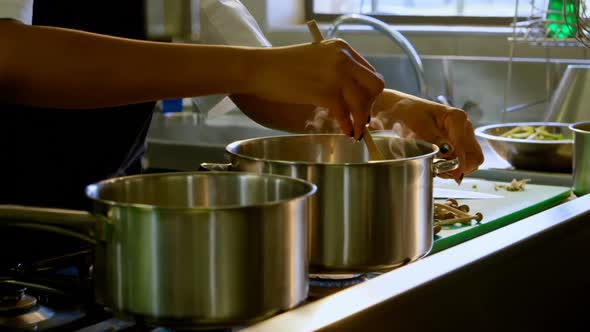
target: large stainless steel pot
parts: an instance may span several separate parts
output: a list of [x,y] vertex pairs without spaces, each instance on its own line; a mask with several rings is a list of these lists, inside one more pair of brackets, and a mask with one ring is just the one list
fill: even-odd
[[230,164],[202,164],[207,169],[230,168],[234,170],[285,175],[310,181],[318,186],[318,193],[311,199],[310,218],[310,272],[318,274],[333,274],[384,271],[424,256],[430,251],[433,243],[433,176],[454,169],[458,166],[457,160],[446,160],[435,163],[434,159],[439,150],[435,145],[421,141],[382,136],[375,136],[374,140],[387,159],[383,161],[368,161],[368,153],[364,143],[354,141],[347,136],[334,134],[290,135],[249,139],[231,143],[225,148]]
[[[77,211],[10,206],[0,206],[2,224],[46,229],[61,225],[60,233],[69,234],[95,242],[96,255],[94,268],[97,298],[102,303],[123,316],[128,315],[154,325],[181,328],[228,326],[248,324],[296,306],[306,299],[308,290],[307,224],[309,198],[315,193],[316,185],[300,180],[280,176],[237,173],[167,173],[116,178],[87,186],[87,195],[96,203],[93,213]],[[89,225],[87,235],[80,234]]]

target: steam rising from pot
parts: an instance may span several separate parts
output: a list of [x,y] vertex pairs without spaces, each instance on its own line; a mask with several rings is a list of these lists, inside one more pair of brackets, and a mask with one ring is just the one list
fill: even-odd
[[[422,154],[417,142],[415,133],[403,123],[394,118],[394,112],[390,111],[384,111],[371,118],[370,126],[376,131],[375,136],[383,136],[392,137],[392,139],[388,139],[387,144],[376,142],[387,159],[401,159],[416,156]],[[312,134],[327,133],[342,133],[337,121],[330,116],[328,109],[319,107],[314,111],[313,118],[306,121],[305,128],[305,132]],[[321,152],[326,154],[326,151]]]
[[421,153],[417,143],[416,134],[402,122],[396,120],[393,116],[393,112],[384,111],[379,113],[371,119],[371,127],[378,129],[377,136],[383,136],[394,137],[388,141],[387,150],[385,150],[381,144],[383,150],[387,151],[385,154],[387,159],[401,159],[416,156]]
[[330,117],[328,109],[321,107],[317,107],[314,112],[313,118],[306,121],[304,131],[310,133],[340,133],[341,131],[337,121]]

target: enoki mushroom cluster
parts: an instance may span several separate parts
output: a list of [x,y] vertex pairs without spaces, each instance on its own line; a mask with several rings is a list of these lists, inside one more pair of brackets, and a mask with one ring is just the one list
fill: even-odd
[[448,198],[444,203],[434,203],[434,230],[435,234],[441,230],[441,226],[458,224],[471,225],[472,221],[481,222],[483,219],[483,215],[478,212],[473,215],[469,213],[470,209],[468,205],[459,205],[455,199]]

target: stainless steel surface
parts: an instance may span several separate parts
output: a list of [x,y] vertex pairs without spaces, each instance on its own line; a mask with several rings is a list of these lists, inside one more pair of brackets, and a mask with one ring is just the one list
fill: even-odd
[[51,310],[43,306],[39,306],[32,310],[25,310],[20,314],[7,314],[0,316],[0,326],[7,328],[9,328],[9,331],[34,331],[36,328],[36,324],[47,320],[53,317],[55,313]]
[[452,67],[452,61],[448,58],[444,58],[441,60],[442,72],[442,76],[444,88],[444,93],[442,96],[446,100],[446,104],[453,106],[455,98],[454,97],[454,77]]
[[481,147],[484,155],[484,162],[477,171],[468,175],[468,177],[479,178],[491,181],[509,182],[513,179],[531,179],[531,183],[546,185],[562,186],[567,187],[571,187],[573,183],[572,173],[560,173],[552,172],[515,169],[505,160],[498,156],[489,145],[485,139],[477,136],[477,140]]
[[551,121],[569,123],[585,121],[590,121],[590,110],[587,105],[590,105],[590,65],[568,65],[556,89],[551,98],[550,103],[545,116],[545,121]]
[[413,67],[416,76],[416,80],[420,96],[427,98],[428,96],[428,92],[423,65],[421,59],[413,45],[398,31],[391,28],[391,26],[379,20],[369,16],[358,14],[347,14],[340,16],[334,21],[332,26],[328,31],[326,35],[326,39],[330,39],[335,37],[341,25],[346,24],[358,24],[367,25],[384,34],[401,48],[408,57]]
[[574,148],[573,167],[574,181],[573,190],[576,195],[581,196],[590,193],[590,121],[586,122],[581,122],[573,124],[569,127],[574,133]]
[[[430,297],[426,290],[439,280],[460,273],[472,276],[482,269],[469,269],[476,264],[492,256],[501,254],[512,248],[522,248],[528,241],[548,233],[558,233],[558,227],[575,224],[587,224],[589,216],[590,194],[560,205],[520,221],[445,250],[324,298],[246,328],[241,331],[248,332],[283,331],[352,330],[341,324],[345,320],[362,320],[374,309],[386,315],[393,313],[386,310],[390,306],[399,309],[411,305],[411,315],[376,321],[370,330],[388,331],[393,326],[408,326],[415,320],[429,321],[415,315],[419,308],[432,301],[444,299],[449,308],[433,307],[433,311],[442,310],[450,315],[435,321],[436,329],[417,329],[416,325],[408,330],[435,330],[454,316],[464,324],[468,318],[470,328],[477,324],[483,330],[489,330],[490,315],[495,315],[497,307],[476,305],[488,299],[479,297],[483,290],[492,286],[488,285],[465,289],[460,283],[451,284],[451,289],[435,299]],[[500,291],[501,302],[498,307],[504,307],[507,298],[515,298],[516,306],[520,305],[524,288],[512,294]],[[499,282],[512,283],[525,280],[510,275],[495,273],[494,285]],[[535,288],[531,290],[542,297],[550,287],[557,287],[562,291],[566,289],[562,284],[554,284],[550,282],[541,289]],[[460,289],[473,295],[470,302],[457,302],[452,293],[459,294]],[[452,315],[458,310],[465,310],[470,314],[479,313],[483,321],[474,320],[465,315]],[[545,274],[550,269],[544,260],[544,266],[534,266],[530,274]],[[563,270],[568,280],[572,280],[571,272],[573,265]],[[526,308],[521,307],[516,317],[522,319]],[[505,321],[500,319],[499,323],[505,328]],[[579,260],[572,264],[580,267]],[[572,254],[563,251],[564,257]],[[505,261],[504,266],[514,265]],[[550,302],[550,297],[543,300]],[[556,305],[563,306],[562,301]],[[580,278],[585,279],[585,273]]]
[[154,114],[150,126],[147,143],[148,147],[144,161],[148,168],[188,171],[196,171],[200,163],[207,162],[223,162],[225,146],[234,141],[255,137],[279,135],[286,133],[265,128],[240,113],[226,114],[220,117],[209,119],[206,125],[200,124],[198,117],[195,113],[183,112],[179,113]]
[[547,99],[543,99],[535,101],[529,103],[514,105],[502,110],[502,112],[509,112],[507,113],[514,112],[529,109],[530,107],[545,103],[546,103]]
[[[441,159],[434,161],[433,166],[433,170],[434,176],[442,175],[443,174],[454,170],[458,168],[459,164],[459,162],[457,158],[449,160]],[[443,146],[445,146],[444,143]]]
[[[308,199],[315,193],[315,185],[304,181],[280,176],[224,172],[154,174],[116,178],[88,186],[87,194],[95,203],[94,217],[96,225],[109,223],[96,229],[95,290],[99,301],[120,315],[131,316],[158,326],[177,327],[204,327],[231,326],[247,324],[297,306],[306,299],[308,290]],[[13,207],[3,205],[0,215],[10,218]],[[38,210],[31,214],[37,221],[44,216]],[[53,210],[48,219],[54,222],[57,212]],[[92,219],[87,212],[84,221]]]
[[[439,149],[435,145],[392,137],[376,136],[375,142],[388,160],[380,161],[370,161],[365,145],[344,135],[322,134],[318,135],[294,135],[260,138],[238,141],[228,145],[226,150],[233,169],[250,172],[280,174],[307,180],[318,185],[318,193],[311,199],[310,259],[310,272],[322,274],[369,272],[391,269],[424,256],[431,248],[433,239],[432,228],[432,187],[434,172],[433,160]],[[457,165],[455,160],[442,164],[451,169]],[[395,155],[406,154],[404,158]]]
[[497,155],[508,162],[517,169],[558,172],[571,172],[572,164],[572,154],[573,140],[560,140],[548,141],[519,139],[500,137],[501,134],[517,126],[546,126],[548,131],[556,133],[561,133],[565,137],[569,137],[571,134],[567,124],[562,123],[542,122],[527,122],[525,123],[509,123],[497,124],[479,127],[475,129],[475,135],[485,140]]
[[0,223],[4,226],[15,226],[49,232],[71,237],[94,244],[96,244],[95,236],[95,230],[99,228],[97,218],[85,211],[81,211],[61,209],[33,207],[13,205],[0,205]]

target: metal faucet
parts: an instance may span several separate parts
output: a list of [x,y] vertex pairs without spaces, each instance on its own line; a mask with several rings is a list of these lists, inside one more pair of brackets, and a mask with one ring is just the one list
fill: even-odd
[[417,86],[421,97],[428,98],[427,93],[428,93],[425,78],[423,65],[419,55],[411,43],[398,31],[393,29],[384,22],[369,16],[358,14],[347,14],[340,16],[333,22],[333,26],[327,31],[327,39],[334,38],[340,26],[346,23],[367,25],[384,34],[401,48],[408,57],[416,75]]

